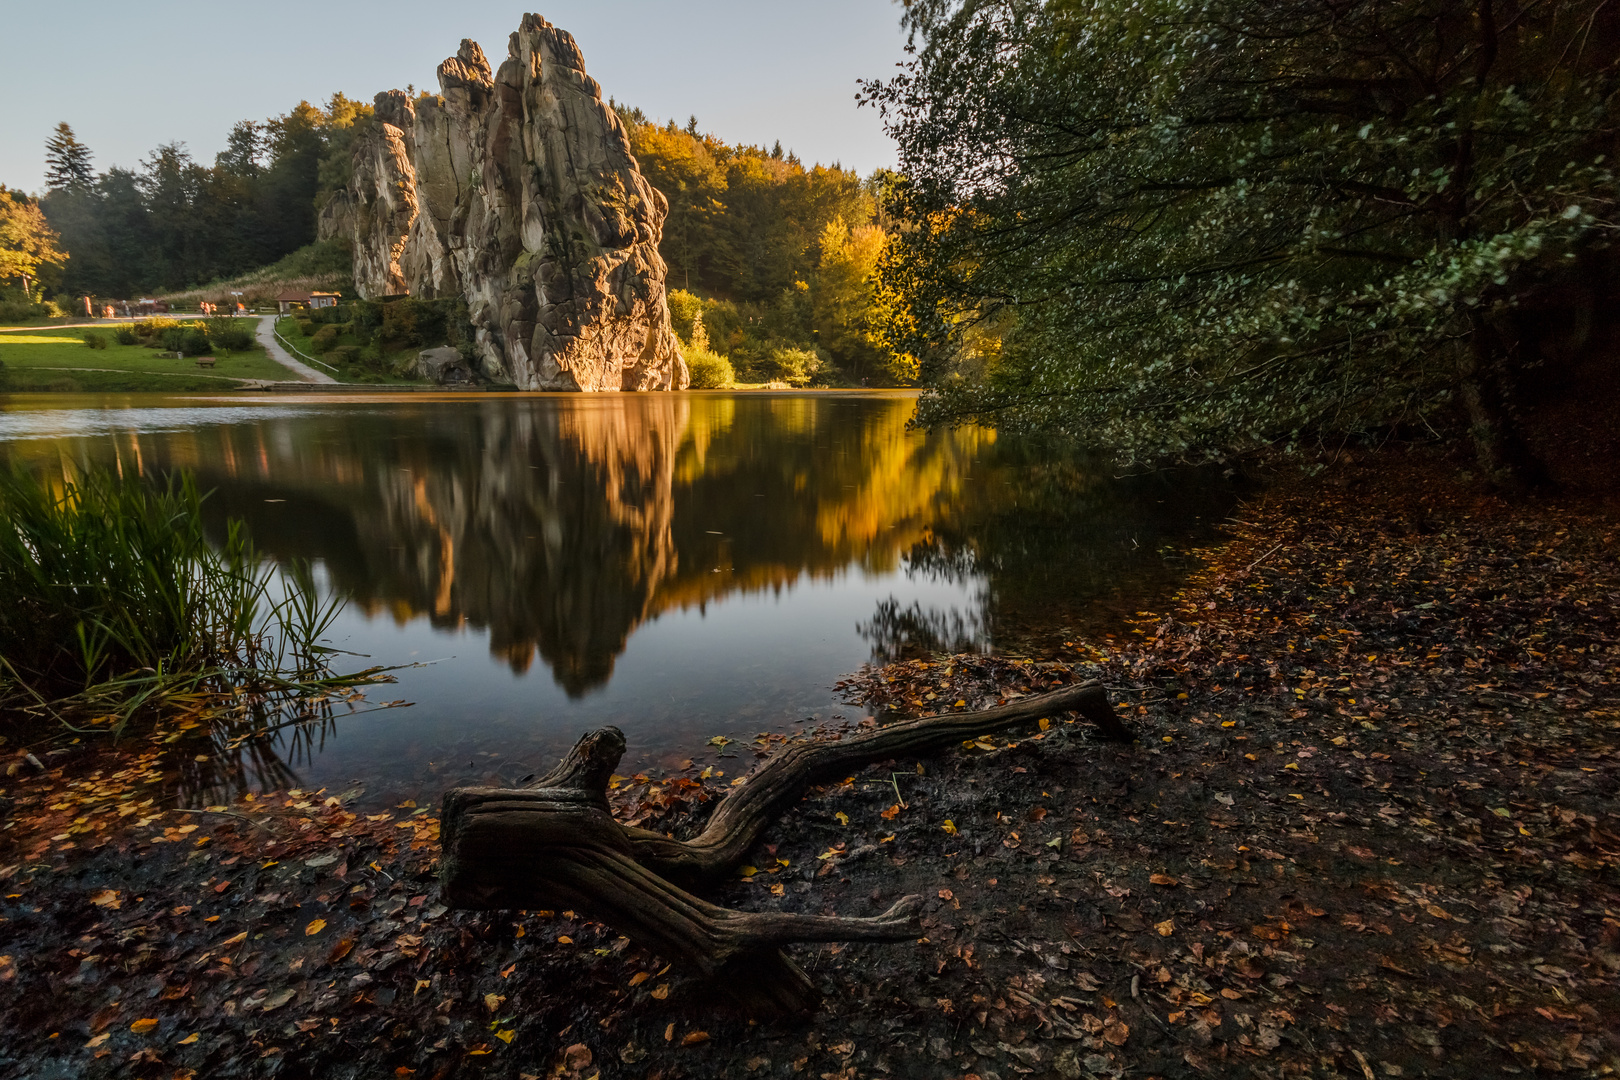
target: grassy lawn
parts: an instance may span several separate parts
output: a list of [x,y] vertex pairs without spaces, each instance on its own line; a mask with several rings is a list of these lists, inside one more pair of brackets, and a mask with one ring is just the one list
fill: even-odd
[[[285,341],[307,357],[315,357],[339,373],[333,376],[344,382],[383,385],[421,385],[423,380],[398,377],[392,373],[394,364],[404,358],[414,358],[421,348],[409,348],[395,352],[381,353],[376,345],[365,343],[355,334],[345,334],[337,336],[333,349],[349,346],[361,348],[361,359],[351,363],[342,363],[334,351],[320,353],[309,337],[302,334],[296,319],[289,316],[276,320],[276,329]],[[319,370],[327,370],[319,365],[313,365]]]
[[0,334],[0,364],[4,365],[4,380],[0,387],[8,391],[165,391],[226,389],[245,379],[283,381],[293,377],[288,370],[270,359],[261,348],[233,354],[216,353],[216,366],[210,370],[199,369],[192,358],[180,360],[161,357],[159,351],[136,345],[122,346],[112,340],[113,324],[96,328],[110,341],[106,349],[91,349],[82,342],[86,328],[52,328]]

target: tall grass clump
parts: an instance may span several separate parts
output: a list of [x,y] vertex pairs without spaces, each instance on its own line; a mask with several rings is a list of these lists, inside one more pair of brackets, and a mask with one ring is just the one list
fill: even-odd
[[211,696],[298,694],[369,680],[376,668],[352,677],[333,675],[328,662],[334,651],[318,644],[341,606],[338,600],[321,600],[306,567],[283,574],[256,552],[241,522],[229,521],[222,544],[211,544],[203,531],[202,498],[189,475],[174,476],[158,488],[98,470],[67,481],[13,467],[0,474],[0,705],[62,719],[121,728],[143,711],[183,702],[190,709]]

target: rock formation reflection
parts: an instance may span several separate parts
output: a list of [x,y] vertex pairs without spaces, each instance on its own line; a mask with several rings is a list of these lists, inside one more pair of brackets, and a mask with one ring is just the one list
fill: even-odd
[[[1150,552],[1194,510],[1180,494],[1126,489],[1083,461],[1019,447],[980,430],[925,433],[906,430],[913,399],[905,394],[661,395],[384,399],[216,409],[218,417],[80,438],[34,439],[12,446],[105,460],[144,474],[185,467],[216,492],[206,504],[211,515],[244,517],[260,547],[275,556],[311,559],[324,566],[334,585],[371,616],[485,631],[491,651],[520,674],[540,660],[572,698],[607,684],[636,627],[673,609],[699,608],[737,593],[784,590],[801,581],[862,573],[948,580],[970,599],[966,608],[931,610],[897,601],[882,605],[862,629],[877,660],[943,648],[980,648],[1024,623],[1065,623],[1071,612],[1053,605],[1105,595],[1142,566],[1164,567]],[[1204,485],[1207,511],[1217,517],[1220,485]]]

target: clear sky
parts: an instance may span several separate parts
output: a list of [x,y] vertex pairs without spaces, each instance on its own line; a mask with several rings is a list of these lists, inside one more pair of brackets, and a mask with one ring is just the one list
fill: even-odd
[[181,140],[201,163],[211,164],[233,123],[283,113],[303,98],[318,103],[336,90],[365,101],[386,88],[436,88],[436,66],[470,36],[498,64],[524,11],[532,9],[575,36],[603,92],[661,119],[698,117],[700,127],[730,142],[770,144],[778,139],[808,163],[840,161],[864,174],[895,161],[874,109],[855,106],[856,79],[889,76],[903,55],[899,5],[891,0],[593,0],[550,0],[534,9],[493,0],[358,2],[354,0],[294,0],[248,5],[158,0],[61,0],[8,5],[3,19],[5,102],[0,111],[0,184],[35,192],[43,187],[43,147],[57,122],[67,120],[92,151],[98,172],[114,165],[134,168],[159,143]]

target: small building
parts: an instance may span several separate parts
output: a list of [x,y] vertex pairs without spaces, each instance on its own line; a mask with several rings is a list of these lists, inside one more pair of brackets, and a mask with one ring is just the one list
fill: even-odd
[[340,293],[310,292],[308,304],[312,308],[319,308],[336,307],[341,299]]
[[308,309],[311,305],[311,293],[295,291],[286,291],[276,297],[280,314],[285,315],[295,309]]

